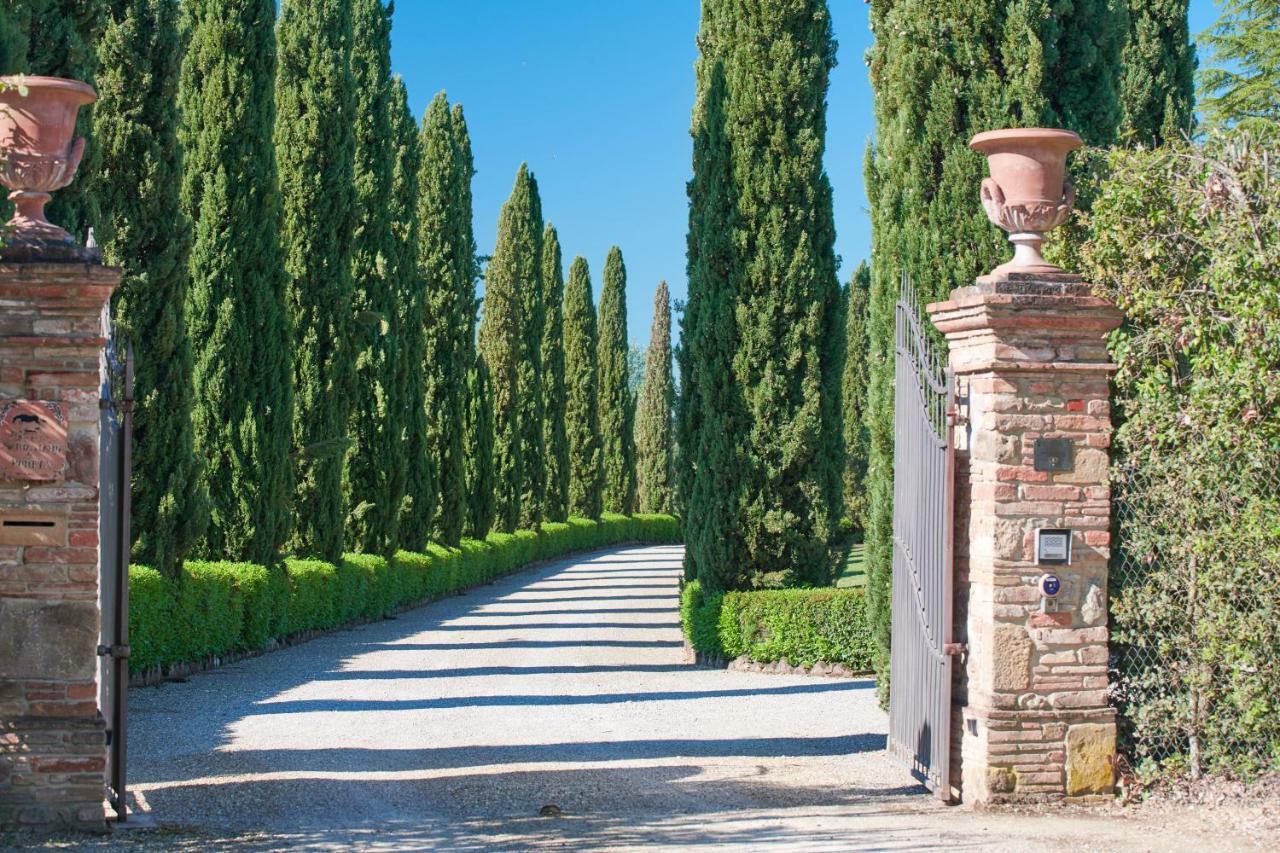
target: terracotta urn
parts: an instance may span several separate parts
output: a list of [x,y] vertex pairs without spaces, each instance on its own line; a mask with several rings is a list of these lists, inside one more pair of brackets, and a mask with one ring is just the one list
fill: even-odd
[[970,142],[970,148],[987,156],[990,174],[981,184],[981,200],[990,221],[1007,232],[1015,247],[1014,258],[993,270],[993,274],[1014,272],[1033,273],[1063,273],[1061,268],[1047,262],[1041,254],[1045,233],[1062,224],[1069,216],[1075,201],[1074,189],[1064,180],[1068,152],[1082,146],[1082,139],[1075,133],[1067,130],[1044,128],[994,130],[977,134]]
[[5,228],[4,254],[9,257],[26,254],[42,255],[77,249],[71,234],[46,219],[44,209],[53,192],[68,185],[74,177],[83,155],[85,140],[73,138],[79,108],[92,103],[98,98],[90,85],[74,80],[35,76],[0,77],[0,183],[11,190],[8,198],[15,203],[16,213]]

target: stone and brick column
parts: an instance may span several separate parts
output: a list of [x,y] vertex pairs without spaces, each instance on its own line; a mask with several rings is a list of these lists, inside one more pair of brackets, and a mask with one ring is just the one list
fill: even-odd
[[98,549],[99,358],[103,343],[103,309],[121,276],[118,270],[83,262],[0,262],[0,828],[104,828],[105,735],[97,701],[97,645],[99,640]]
[[[1098,797],[1111,793],[1115,734],[1114,715],[1108,701],[1107,573],[1110,542],[1108,451],[1111,435],[1109,380],[1112,368],[1104,336],[1121,323],[1121,315],[1108,301],[1094,297],[1079,277],[1062,273],[997,272],[953,293],[950,300],[927,308],[936,326],[946,336],[962,406],[965,443],[958,455],[955,639],[968,647],[963,667],[956,667],[953,780],[966,803]],[[1039,530],[1070,530],[1070,561],[1048,566],[1037,562],[1036,535]],[[1054,599],[1044,598],[1037,582],[1048,571],[1060,578],[1061,590]],[[1035,460],[1038,439],[1067,439],[1066,458],[1049,459],[1050,452],[1062,458],[1063,443],[1041,445],[1041,462]]]

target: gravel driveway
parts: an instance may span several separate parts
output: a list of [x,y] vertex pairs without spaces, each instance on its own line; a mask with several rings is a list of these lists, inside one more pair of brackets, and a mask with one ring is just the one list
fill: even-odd
[[1206,849],[1193,833],[1170,833],[1096,815],[1035,817],[944,809],[883,755],[886,719],[877,707],[872,681],[781,676],[694,668],[684,663],[677,611],[681,553],[678,547],[633,547],[595,553],[529,570],[445,601],[172,684],[131,692],[130,775],[139,803],[162,827],[92,845],[184,850],[247,849],[462,849],[721,845],[818,849]]

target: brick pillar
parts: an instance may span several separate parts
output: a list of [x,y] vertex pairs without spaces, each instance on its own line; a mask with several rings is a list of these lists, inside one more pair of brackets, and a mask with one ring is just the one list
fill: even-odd
[[102,311],[120,277],[120,271],[90,263],[0,263],[0,828],[104,828],[105,736],[97,702],[96,674],[100,618],[98,596],[98,510],[99,358],[103,344]]
[[[1110,539],[1109,447],[1111,435],[1108,381],[1113,370],[1104,336],[1121,322],[1121,313],[1073,274],[1005,273],[985,277],[928,309],[934,323],[947,338],[967,426],[957,469],[956,640],[968,645],[964,666],[957,668],[954,728],[960,761],[953,779],[967,803],[1099,797],[1111,793],[1115,734],[1114,715],[1108,703],[1107,573]],[[1046,565],[1037,563],[1036,530],[1070,529],[1071,556],[1068,564]],[[1037,439],[1068,439],[1069,463],[1035,463]],[[1037,581],[1047,572],[1061,579],[1057,599],[1044,599]]]

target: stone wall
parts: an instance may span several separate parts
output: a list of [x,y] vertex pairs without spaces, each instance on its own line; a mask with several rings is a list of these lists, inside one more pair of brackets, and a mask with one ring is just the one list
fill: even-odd
[[105,737],[97,700],[97,646],[99,641],[98,524],[99,357],[103,344],[102,311],[119,279],[119,271],[85,263],[0,263],[0,411],[0,489],[0,828],[104,828]]
[[[1110,441],[1109,378],[1113,368],[1105,344],[1106,333],[1120,324],[1120,312],[1071,275],[1012,273],[980,279],[976,286],[955,291],[950,301],[928,306],[934,323],[947,337],[967,427],[957,468],[955,640],[968,646],[964,666],[955,668],[952,785],[967,803],[1102,797],[1111,792],[1114,721],[1107,694],[1108,639],[1106,597],[1110,536],[1108,450]],[[1035,537],[1037,528],[1070,528],[1073,557],[1067,566],[1038,565]],[[1069,438],[1074,459],[1068,471],[1037,470],[1033,458],[1037,438]],[[1043,598],[1036,582],[1048,571],[1062,579],[1062,591],[1056,599]]]

